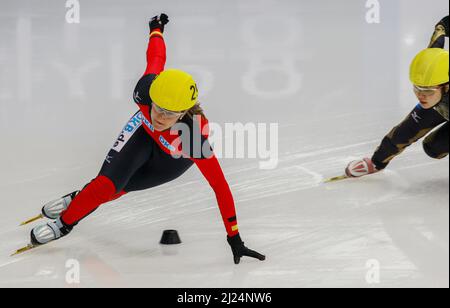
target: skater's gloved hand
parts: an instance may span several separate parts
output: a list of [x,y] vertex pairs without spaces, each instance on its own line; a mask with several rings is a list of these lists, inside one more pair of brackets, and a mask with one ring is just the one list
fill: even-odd
[[149,21],[150,32],[152,32],[159,29],[162,34],[164,32],[164,28],[167,23],[169,23],[169,16],[163,13],[159,16],[155,16]]
[[234,263],[239,265],[241,257],[245,256],[258,259],[258,260],[263,261],[267,258],[266,257],[255,251],[249,249],[245,246],[241,239],[239,234],[236,235],[232,237],[227,237],[227,240],[232,250],[234,258]]
[[349,163],[345,170],[346,175],[349,177],[360,177],[378,172],[377,168],[373,162],[370,158],[365,158],[359,160],[353,161]]

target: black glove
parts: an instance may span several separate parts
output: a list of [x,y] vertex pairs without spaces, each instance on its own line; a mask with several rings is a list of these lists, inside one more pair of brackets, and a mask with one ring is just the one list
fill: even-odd
[[448,37],[450,33],[449,22],[449,16],[444,17],[441,21],[440,21],[438,25],[442,25],[444,27],[445,31],[445,35]]
[[232,237],[227,237],[227,240],[229,244],[230,245],[234,256],[234,260],[235,264],[239,264],[240,262],[241,257],[245,256],[255,258],[261,261],[263,261],[267,258],[263,255],[262,255],[255,251],[249,249],[245,246],[241,239],[239,234],[236,235]]
[[162,33],[164,32],[164,28],[167,23],[169,23],[169,16],[163,13],[159,16],[154,16],[149,23],[150,31],[153,32],[154,30],[159,29]]

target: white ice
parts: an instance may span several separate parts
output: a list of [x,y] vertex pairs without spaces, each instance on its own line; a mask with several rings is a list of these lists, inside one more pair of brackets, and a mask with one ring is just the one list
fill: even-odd
[[[403,119],[416,103],[408,79],[408,65],[413,56],[427,46],[435,24],[449,12],[448,1],[397,0],[380,2],[380,23],[367,24],[365,0],[332,1],[216,0],[113,1],[81,0],[80,24],[67,24],[65,1],[32,1],[2,0],[0,4],[0,191],[0,287],[398,287],[449,287],[449,159],[438,161],[428,158],[418,142],[395,160],[385,172],[365,178],[324,185],[322,179],[340,174],[351,159],[371,155],[385,134]],[[131,93],[145,66],[145,52],[148,36],[147,19],[161,12],[169,13],[171,21],[166,30],[168,66],[189,70],[197,78],[208,117],[216,123],[280,123],[279,164],[275,170],[260,170],[258,159],[222,159],[222,165],[235,197],[241,235],[248,246],[267,255],[265,263],[245,258],[239,266],[234,265],[213,192],[195,167],[175,182],[156,189],[130,194],[101,208],[79,224],[68,237],[17,257],[8,256],[16,249],[28,243],[30,227],[18,227],[20,222],[38,213],[43,203],[80,188],[96,175],[107,152],[130,115],[136,110]],[[183,243],[169,249],[158,244],[163,229],[178,229]],[[80,265],[80,284],[71,284],[66,276],[73,268],[73,259]]]

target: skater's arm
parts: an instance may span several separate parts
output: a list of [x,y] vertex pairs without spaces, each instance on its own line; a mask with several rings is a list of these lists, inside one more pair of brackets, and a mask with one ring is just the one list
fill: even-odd
[[133,98],[136,104],[137,104],[141,107],[146,106],[150,106],[152,101],[149,95],[149,89],[154,79],[164,68],[166,60],[166,46],[163,37],[164,27],[168,22],[168,17],[164,14],[160,14],[162,15],[153,17],[149,24],[150,28],[150,35],[147,52],[147,66],[143,76],[138,82],[133,93]]
[[233,197],[229,186],[226,180],[222,170],[216,157],[212,156],[210,159],[194,160],[197,165],[215,192],[217,200],[227,233],[227,240],[232,250],[235,265],[240,263],[242,257],[248,257],[257,259],[263,261],[267,258],[258,252],[250,249],[245,246],[240,236],[237,223],[235,207]]
[[413,111],[397,126],[393,128],[387,136],[385,136],[382,142],[373,155],[372,160],[375,165],[377,170],[382,170],[389,164],[392,159],[399,155],[408,147],[429,133],[432,129],[445,122],[445,120],[435,109],[424,109],[418,104]]
[[[194,151],[189,154],[192,160],[198,167],[201,172],[214,190],[220,211],[227,233],[227,241],[231,247],[235,264],[239,264],[242,257],[247,257],[254,258],[263,261],[267,258],[259,253],[246,247],[241,239],[238,228],[234,200],[229,185],[226,180],[221,167],[217,158],[214,154],[211,145],[208,140],[209,136],[209,129],[208,122],[205,117],[198,115],[194,117],[194,122],[187,121],[191,128],[192,133],[197,124],[200,127],[202,152],[200,156]],[[190,145],[192,150],[193,144]],[[192,158],[194,157],[202,157],[200,158]],[[191,134],[191,139],[194,139]]]
[[207,159],[193,159],[193,160],[209,183],[215,193],[218,204],[221,214],[228,236],[232,237],[239,233],[238,229],[236,215],[235,204],[229,185],[226,180],[218,160],[215,155]]
[[428,47],[431,48],[444,48],[445,46],[445,38],[449,36],[449,16],[447,16],[444,18],[436,25],[435,30],[430,43]]
[[153,74],[158,74],[165,69],[164,68],[166,61],[166,48],[162,32],[155,30],[151,32],[147,52],[147,66],[144,75]]
[[165,69],[164,68],[166,61],[166,47],[165,42],[163,37],[164,27],[168,22],[168,17],[164,13],[160,16],[156,16],[151,20],[149,24],[150,28],[150,36],[147,51],[147,66],[144,75],[153,74],[158,74]]

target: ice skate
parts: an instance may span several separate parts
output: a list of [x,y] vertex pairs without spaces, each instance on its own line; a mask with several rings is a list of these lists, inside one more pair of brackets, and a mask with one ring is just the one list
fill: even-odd
[[58,199],[52,201],[45,204],[42,209],[41,214],[28,220],[21,223],[20,225],[23,226],[43,218],[56,219],[60,216],[62,212],[66,210],[71,202],[80,191],[75,191]]

